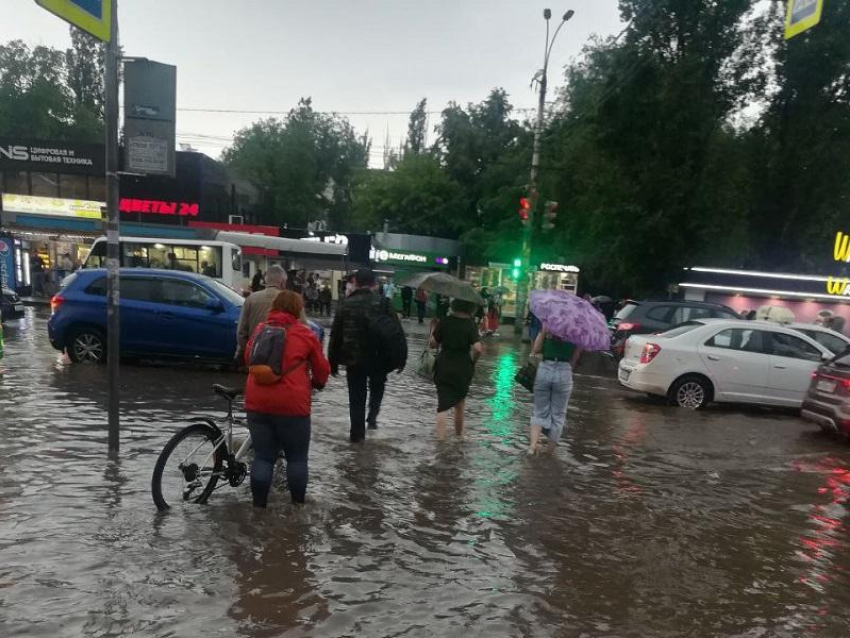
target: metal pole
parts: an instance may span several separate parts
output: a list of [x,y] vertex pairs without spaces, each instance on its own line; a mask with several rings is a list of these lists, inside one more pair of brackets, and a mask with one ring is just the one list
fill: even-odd
[[120,328],[119,305],[120,292],[119,213],[119,177],[118,144],[119,106],[118,102],[119,82],[118,70],[120,53],[118,39],[117,0],[109,0],[111,4],[111,37],[106,47],[105,74],[106,183],[107,189],[107,339],[108,397],[108,447],[110,455],[117,455],[119,449],[120,363],[120,347],[119,334]]
[[541,142],[545,112],[545,104],[547,88],[549,37],[549,23],[547,18],[547,32],[544,65],[540,82],[538,110],[534,132],[533,149],[528,198],[529,206],[528,220],[523,233],[522,258],[522,271],[517,290],[517,313],[514,329],[515,334],[521,334],[527,312],[528,292],[532,275],[531,270],[532,246],[533,236],[536,220],[536,210],[539,197],[538,190],[538,175],[539,171]]

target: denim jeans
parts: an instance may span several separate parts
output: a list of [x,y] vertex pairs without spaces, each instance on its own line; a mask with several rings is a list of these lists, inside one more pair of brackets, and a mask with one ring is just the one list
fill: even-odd
[[266,507],[274,472],[274,467],[282,448],[286,461],[287,484],[290,491],[293,503],[304,503],[308,479],[308,458],[311,430],[311,416],[294,417],[268,414],[248,411],[247,415],[248,427],[251,433],[254,455],[250,480],[254,506]]
[[[346,372],[349,395],[350,419],[350,441],[356,443],[364,440],[366,435],[366,422],[376,423],[380,410],[384,394],[387,377],[385,373],[374,372],[365,367],[353,368],[349,367]],[[369,406],[368,415],[366,411],[367,397]]]
[[566,421],[567,406],[572,392],[573,386],[572,368],[568,362],[552,361],[543,360],[538,368],[535,380],[533,398],[533,414],[531,420],[531,425],[541,427],[547,434],[550,441],[556,443],[560,440]]

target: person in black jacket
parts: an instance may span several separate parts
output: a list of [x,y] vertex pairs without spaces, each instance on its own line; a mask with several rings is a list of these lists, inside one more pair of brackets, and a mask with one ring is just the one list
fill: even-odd
[[408,319],[411,317],[412,303],[414,295],[413,289],[409,286],[403,286],[401,292],[402,303],[403,313],[403,318]]
[[[332,375],[337,377],[340,365],[346,367],[346,375],[349,393],[350,413],[350,439],[353,444],[365,440],[367,422],[369,429],[377,429],[377,420],[383,397],[388,373],[396,364],[381,360],[382,344],[375,343],[376,333],[370,328],[376,315],[385,315],[397,324],[397,334],[404,340],[404,334],[397,315],[388,300],[381,298],[375,291],[377,283],[374,272],[364,268],[355,274],[355,290],[341,303],[334,319],[328,352]],[[406,342],[400,345],[406,354]],[[366,410],[368,394],[368,416]]]

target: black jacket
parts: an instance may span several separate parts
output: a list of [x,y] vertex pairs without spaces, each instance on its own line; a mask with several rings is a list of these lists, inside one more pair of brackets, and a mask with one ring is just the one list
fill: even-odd
[[398,316],[388,301],[370,289],[362,288],[356,290],[342,302],[334,318],[328,350],[328,357],[332,370],[337,370],[339,366],[352,367],[368,367],[375,362],[369,332],[369,315],[376,312],[385,313],[398,321]]

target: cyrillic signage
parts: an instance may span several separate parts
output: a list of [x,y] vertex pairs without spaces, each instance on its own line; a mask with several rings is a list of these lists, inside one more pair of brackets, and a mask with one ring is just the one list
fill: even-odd
[[135,213],[187,217],[199,217],[199,203],[166,201],[145,199],[125,198],[121,198],[119,202],[119,211],[123,213]]
[[386,262],[415,263],[413,264],[444,266],[449,264],[449,259],[445,257],[436,257],[421,253],[371,248],[370,253],[370,259],[377,263]]
[[0,170],[28,171],[101,175],[105,174],[105,153],[103,145],[80,144],[0,138]]
[[102,215],[101,210],[105,203],[87,200],[66,199],[23,195],[9,194],[2,194],[2,205],[3,211],[12,213],[96,219],[101,219]]
[[542,263],[539,268],[540,270],[550,272],[574,273],[578,273],[581,271],[578,267],[571,265],[566,265],[546,263]]

